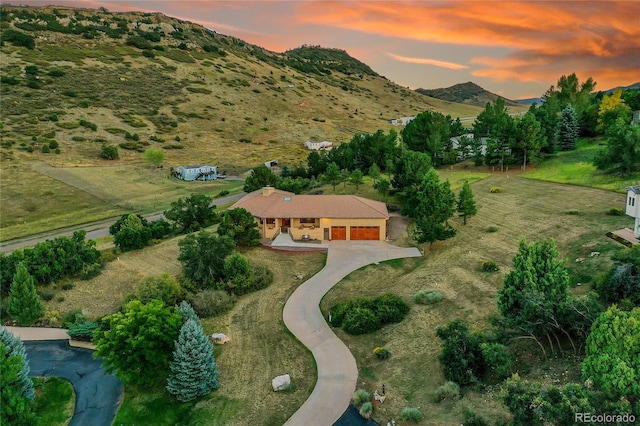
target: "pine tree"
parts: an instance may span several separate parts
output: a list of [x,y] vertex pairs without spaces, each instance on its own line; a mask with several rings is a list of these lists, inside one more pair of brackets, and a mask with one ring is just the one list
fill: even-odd
[[18,375],[18,379],[15,383],[19,395],[33,401],[35,397],[35,392],[32,381],[29,377],[30,368],[28,363],[24,346],[21,340],[15,336],[4,327],[0,326],[0,343],[6,347],[7,351],[6,357],[16,356],[21,357],[22,363],[20,371]]
[[214,389],[220,387],[217,378],[219,374],[213,354],[213,346],[204,333],[198,322],[190,319],[182,326],[173,354],[173,360],[170,364],[171,373],[168,379],[167,390],[182,402],[187,402],[210,393]]
[[579,126],[576,113],[570,103],[562,110],[558,129],[557,136],[558,144],[561,150],[572,150],[576,148],[576,144],[579,134]]
[[182,317],[182,322],[183,326],[188,320],[195,320],[199,325],[199,318],[196,313],[191,304],[183,300],[180,304],[178,312]]
[[439,182],[439,178],[435,170],[431,168],[424,177],[421,184],[416,190],[410,210],[413,216],[416,220],[416,228],[414,232],[414,237],[419,244],[429,242],[431,247],[433,242],[445,240],[454,236],[457,231],[449,225],[448,220],[454,215],[455,195],[450,188],[450,184],[448,180],[442,183]]
[[43,314],[44,309],[36,291],[34,280],[23,263],[19,263],[16,268],[8,299],[8,305],[7,312],[12,317],[21,325],[29,326]]
[[468,181],[465,181],[459,195],[459,199],[457,203],[457,211],[463,218],[463,224],[466,225],[468,215],[469,216],[473,216],[477,214],[477,207],[474,198],[474,196]]

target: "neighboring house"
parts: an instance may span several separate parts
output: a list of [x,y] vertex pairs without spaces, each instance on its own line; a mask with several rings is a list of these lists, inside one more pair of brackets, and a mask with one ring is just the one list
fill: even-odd
[[185,167],[179,166],[175,172],[173,172],[174,176],[180,179],[187,181],[191,181],[198,180],[203,181],[216,180],[218,176],[217,173],[217,166],[205,165],[190,165]]
[[394,119],[390,120],[390,123],[394,125],[401,126],[399,125],[405,126],[414,119],[415,119],[415,116],[410,116],[412,117],[402,117],[398,119]]
[[635,110],[637,111],[633,111],[632,116],[631,124],[634,125],[640,125],[640,110]]
[[310,150],[331,150],[332,148],[332,143],[328,141],[318,141],[310,140],[304,143],[305,147]]
[[389,213],[384,203],[352,195],[297,195],[268,186],[248,194],[229,208],[243,208],[252,213],[264,238],[273,238],[281,232],[287,232],[295,239],[336,240],[385,240],[387,236],[387,224]]
[[626,214],[634,218],[635,220],[634,229],[634,233],[637,238],[640,238],[640,185],[625,187],[627,191],[627,195]]
[[[474,133],[467,133],[467,134],[450,138],[450,140],[453,149],[459,150],[461,143],[465,139],[472,141],[474,140]],[[458,156],[459,159],[462,160],[473,157],[475,154],[473,151],[473,147],[468,144],[465,152],[459,151]],[[480,140],[480,155],[485,156],[486,154],[487,143],[489,138],[483,136]]]

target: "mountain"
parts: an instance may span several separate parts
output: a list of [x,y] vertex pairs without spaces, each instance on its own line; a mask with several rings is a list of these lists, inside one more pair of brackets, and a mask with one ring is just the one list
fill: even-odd
[[[626,86],[620,86],[606,90],[600,92],[606,94],[611,94],[613,91],[621,89],[622,90],[631,90],[640,88],[640,82],[639,82]],[[516,102],[528,105],[534,104],[538,105],[542,105],[544,103],[544,99],[541,97],[537,97],[539,98],[535,98],[519,99],[514,101]]]
[[488,102],[493,102],[500,97],[505,100],[506,106],[518,106],[518,103],[497,95],[486,90],[472,82],[467,82],[445,88],[433,89],[427,89],[419,88],[414,91],[422,94],[449,102],[460,103],[484,108]]
[[[3,127],[0,158],[7,161],[40,160],[54,166],[105,165],[98,155],[102,144],[117,145],[120,152],[119,164],[141,164],[141,152],[149,148],[161,149],[166,155],[165,163],[174,165],[210,162],[231,173],[240,172],[273,159],[290,164],[305,163],[307,152],[302,145],[309,139],[328,140],[337,143],[350,140],[354,133],[394,128],[388,120],[432,110],[458,117],[476,116],[482,109],[472,105],[456,104],[425,96],[391,82],[342,50],[307,45],[282,53],[277,53],[198,25],[156,13],[112,13],[105,10],[76,9],[63,7],[20,7],[1,5],[0,10],[2,29],[0,62]],[[40,153],[42,143],[59,144],[60,155]]]

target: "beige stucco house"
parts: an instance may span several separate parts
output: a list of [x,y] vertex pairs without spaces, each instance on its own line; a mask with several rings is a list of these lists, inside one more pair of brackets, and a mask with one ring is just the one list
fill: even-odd
[[385,240],[387,236],[387,223],[389,216],[387,208],[384,203],[352,195],[299,195],[270,187],[266,187],[250,193],[235,203],[231,208],[243,208],[252,213],[264,238],[273,238],[281,232],[288,232],[294,240],[310,239],[315,240]]
[[627,192],[626,214],[634,218],[635,219],[634,228],[634,233],[637,238],[640,238],[640,184],[635,186],[630,186],[626,188]]

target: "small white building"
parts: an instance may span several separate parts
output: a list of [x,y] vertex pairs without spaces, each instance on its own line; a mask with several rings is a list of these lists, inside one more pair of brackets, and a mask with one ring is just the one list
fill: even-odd
[[634,218],[635,220],[634,228],[634,233],[636,237],[640,237],[640,185],[626,187],[627,193],[626,214]]
[[409,117],[403,117],[396,119],[394,119],[390,120],[390,123],[397,126],[405,126],[413,120],[415,119],[415,116],[411,116]]
[[331,150],[333,146],[331,142],[327,141],[323,141],[307,140],[304,145],[307,149],[312,150]]

